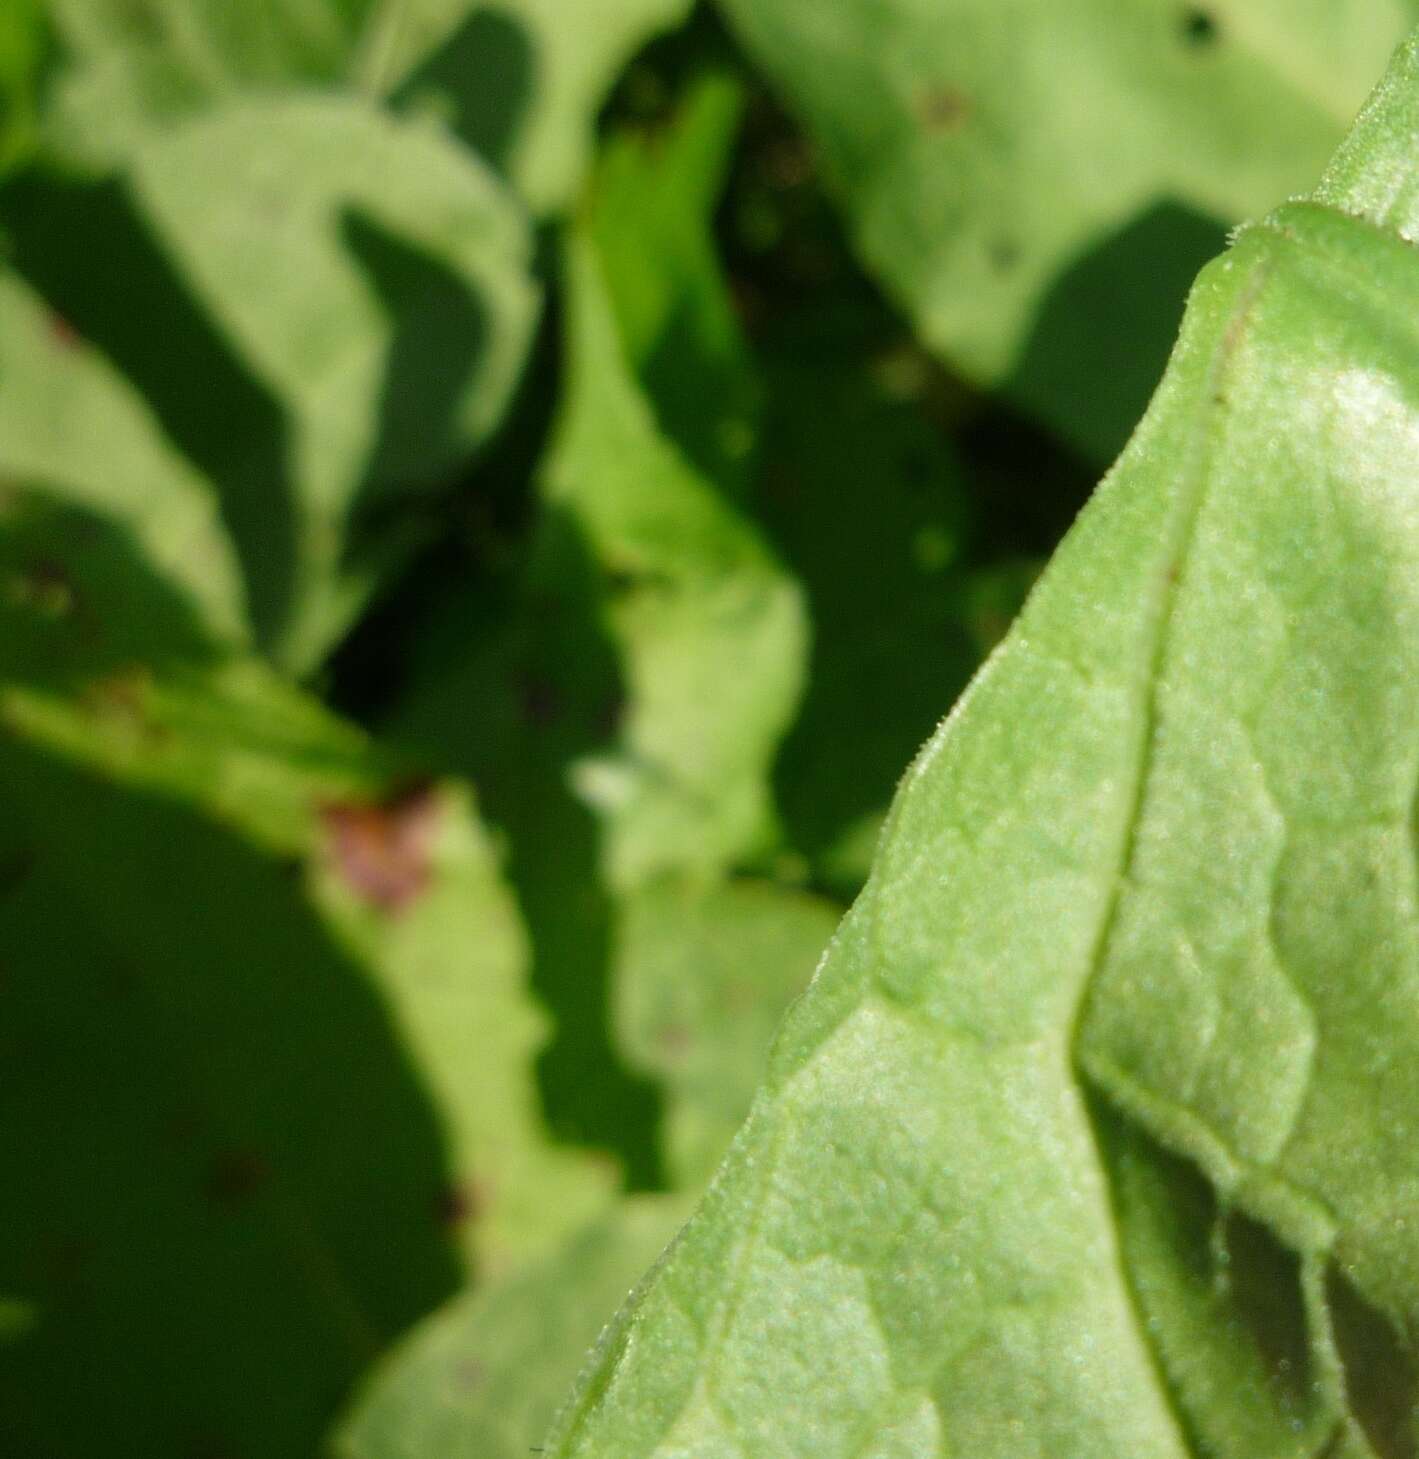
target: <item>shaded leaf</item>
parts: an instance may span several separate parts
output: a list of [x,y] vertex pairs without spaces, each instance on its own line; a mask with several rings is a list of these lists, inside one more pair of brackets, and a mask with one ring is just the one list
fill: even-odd
[[52,312],[15,276],[0,272],[0,494],[0,513],[17,511],[16,488],[35,485],[80,511],[98,512],[121,523],[142,554],[147,572],[168,582],[186,602],[185,612],[205,622],[209,635],[239,642],[245,633],[245,596],[235,555],[220,524],[217,492],[166,440],[149,406],[96,349],[79,337],[65,318]]
[[756,505],[775,542],[805,587],[814,631],[807,693],[775,768],[775,786],[788,837],[822,883],[849,896],[860,889],[902,767],[930,733],[981,657],[964,626],[963,580],[970,529],[961,473],[947,439],[928,423],[919,400],[894,393],[885,365],[886,348],[856,323],[814,324],[805,318],[781,328],[767,346],[769,394]]
[[800,691],[806,628],[800,595],[748,521],[660,428],[626,361],[598,255],[590,238],[580,233],[570,243],[567,259],[570,364],[561,420],[543,478],[547,504],[575,521],[604,577],[606,621],[621,660],[627,703],[617,749],[577,766],[577,787],[606,819],[609,877],[616,886],[630,886],[667,869],[722,866],[760,847],[772,829],[767,770]]
[[[142,549],[116,524],[25,494],[0,532],[0,789],[10,870],[1,904],[6,1069],[0,1139],[25,1176],[0,1198],[1,1289],[33,1315],[10,1339],[0,1377],[0,1433],[18,1453],[186,1454],[210,1446],[308,1456],[343,1391],[386,1342],[456,1289],[468,1269],[493,1274],[550,1247],[605,1202],[611,1175],[547,1143],[529,1072],[544,1026],[523,989],[524,941],[466,789],[447,782],[422,790],[417,889],[397,901],[373,894],[332,831],[333,817],[391,818],[408,793],[407,770],[258,664],[211,645],[179,596],[144,571]],[[76,1393],[75,1367],[96,1375]]]

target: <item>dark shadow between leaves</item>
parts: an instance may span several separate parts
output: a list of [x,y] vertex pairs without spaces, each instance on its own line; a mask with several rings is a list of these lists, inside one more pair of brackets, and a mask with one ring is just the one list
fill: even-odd
[[446,264],[359,211],[347,210],[340,221],[344,242],[367,275],[388,316],[392,331],[377,414],[377,428],[365,475],[352,504],[346,539],[353,555],[412,525],[429,512],[428,490],[467,453],[467,442],[459,423],[460,410],[484,358],[489,338],[488,308]]
[[612,745],[622,694],[616,651],[601,625],[608,586],[571,518],[549,508],[535,530],[533,557],[510,609],[490,629],[486,603],[473,591],[446,613],[440,630],[446,653],[429,644],[430,675],[391,728],[435,764],[468,777],[477,788],[484,814],[507,838],[507,873],[530,931],[533,988],[553,1017],[555,1032],[537,1067],[545,1112],[559,1139],[610,1149],[623,1161],[631,1189],[658,1189],[663,1184],[657,1143],[661,1107],[655,1085],[626,1072],[610,1042],[607,1013],[615,921],[600,869],[600,833],[594,816],[572,791],[569,773],[578,759]]
[[15,487],[0,512],[0,676],[55,691],[79,687],[118,671],[211,660],[214,651],[187,598],[148,569],[130,536],[108,518],[72,505],[38,487]]
[[[170,797],[124,787],[6,731],[0,737],[7,874],[0,889],[0,1063],[0,1159],[20,1176],[0,1189],[0,1295],[26,1319],[7,1328],[0,1374],[0,1450],[121,1457],[224,1452],[301,1459],[316,1451],[341,1395],[384,1346],[458,1287],[463,1273],[439,1204],[450,1184],[444,1133],[375,983],[328,932],[307,897],[301,870]],[[0,676],[77,696],[78,708],[120,718],[126,735],[161,735],[144,717],[142,690],[153,669],[198,664],[212,653],[180,596],[151,577],[126,533],[100,518],[30,496],[9,504],[0,543]]]
[[396,106],[418,109],[426,107],[437,111],[453,133],[501,175],[508,175],[513,149],[529,108],[534,80],[535,53],[527,31],[515,16],[496,8],[480,6],[404,80],[394,98]]
[[1347,1403],[1379,1459],[1415,1459],[1419,1452],[1416,1417],[1419,1413],[1419,1366],[1389,1319],[1369,1302],[1334,1263],[1326,1273],[1326,1295],[1335,1341],[1344,1368]]
[[102,350],[142,393],[170,438],[214,484],[244,573],[256,641],[268,649],[278,642],[291,613],[297,557],[298,509],[289,463],[289,425],[279,401],[246,368],[173,266],[124,187],[118,181],[83,182],[33,172],[7,186],[0,216],[11,238],[14,265],[63,321]]
[[[886,397],[871,376],[861,340],[805,337],[801,332],[785,335],[772,355],[756,502],[766,530],[807,593],[814,632],[809,682],[799,715],[775,761],[775,794],[793,845],[811,858],[822,887],[844,897],[855,893],[875,838],[870,818],[884,811],[906,766],[977,665],[951,588],[965,539],[965,500],[953,457],[913,403]],[[846,859],[834,848],[864,823],[856,854]]]
[[33,1311],[33,1325],[5,1346],[0,1372],[0,1447],[13,1454],[59,1453],[117,1459],[198,1452],[199,1435],[222,1441],[216,1452],[307,1459],[348,1386],[385,1345],[457,1288],[461,1274],[437,1208],[448,1182],[441,1131],[377,993],[314,917],[291,871],[177,805],[101,781],[41,753],[9,744],[0,753],[7,815],[22,794],[32,863],[0,903],[0,939],[7,949],[0,1005],[5,1076],[0,1093],[0,1156],[19,1177],[0,1190],[0,1293]]
[[760,390],[748,361],[737,357],[729,340],[715,341],[707,336],[703,306],[683,299],[671,313],[639,371],[639,382],[653,406],[658,426],[708,484],[716,488],[729,502],[742,506],[749,484],[753,462],[753,443],[760,410]]
[[1004,392],[1045,422],[1099,467],[1112,463],[1144,412],[1169,358],[1189,291],[1200,268],[1225,249],[1226,233],[1220,224],[1177,203],[1160,202],[1086,254],[1061,274],[1042,302],[1016,368]]

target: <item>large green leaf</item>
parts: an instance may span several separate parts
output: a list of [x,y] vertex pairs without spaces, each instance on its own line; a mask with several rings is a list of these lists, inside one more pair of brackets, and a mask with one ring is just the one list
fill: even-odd
[[[282,663],[303,671],[319,660],[388,568],[419,538],[418,495],[481,441],[499,418],[519,372],[535,314],[528,231],[517,206],[478,162],[430,125],[392,120],[362,103],[329,95],[233,100],[152,136],[130,156],[125,184],[62,182],[36,175],[13,187],[2,205],[15,239],[15,263],[80,332],[100,343],[143,392],[175,442],[211,477],[243,567],[255,636]],[[69,427],[103,450],[102,422],[75,420]],[[148,315],[145,330],[130,328],[135,308]]]
[[[1309,186],[1414,11],[1404,0],[1220,0],[1191,8],[1173,0],[720,0],[753,57],[773,77],[819,147],[864,258],[908,310],[927,340],[972,377],[995,383],[1030,365],[1025,394],[1071,430],[1068,405],[1085,405],[1085,422],[1073,425],[1090,445],[1106,440],[1111,426],[1086,423],[1089,402],[1070,389],[1070,366],[1030,363],[1032,327],[1065,275],[1158,203],[1183,203],[1227,224],[1248,217]],[[1036,341],[1051,352],[1090,351],[1090,334],[1101,334],[1100,369],[1128,371],[1128,353],[1140,346],[1152,352],[1120,288],[1129,266],[1114,257],[1112,278],[1084,278],[1084,299],[1059,299],[1065,325],[1085,326],[1082,335]],[[1166,228],[1134,241],[1145,251],[1136,265],[1151,322],[1166,279],[1199,245],[1184,231]]]
[[345,1388],[390,1340],[458,1287],[468,1270],[493,1275],[550,1248],[606,1202],[611,1173],[550,1147],[540,1121],[530,1067],[545,1026],[525,995],[523,937],[465,788],[422,782],[259,665],[215,647],[179,595],[146,568],[140,543],[117,523],[33,492],[11,492],[0,527],[0,792],[5,875],[0,921],[7,976],[0,997],[6,1077],[0,1090],[0,1145],[17,1177],[0,1196],[0,1287],[11,1315],[0,1365],[0,1446],[18,1454],[171,1455],[230,1450],[306,1459]]
[[559,1455],[1072,1456],[1395,1456],[1415,1453],[1419,1256],[1412,1215],[1419,1182],[1419,939],[1414,832],[1419,706],[1419,516],[1412,465],[1419,433],[1419,261],[1414,250],[1419,40],[1408,44],[1318,193],[1247,229],[1197,283],[1175,356],[1145,420],[1035,590],[1016,626],[906,777],[869,883],[779,1038],[756,1107],[698,1213],[616,1326],[550,1448]]

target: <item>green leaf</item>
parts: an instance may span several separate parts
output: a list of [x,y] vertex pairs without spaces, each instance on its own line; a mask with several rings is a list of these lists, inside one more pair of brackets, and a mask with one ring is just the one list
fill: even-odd
[[525,941],[465,787],[422,781],[257,663],[214,648],[173,590],[147,572],[133,537],[106,518],[27,492],[8,503],[0,537],[0,799],[4,806],[0,931],[8,974],[0,995],[6,1077],[0,1096],[0,1148],[24,1177],[0,1195],[0,1292],[30,1315],[4,1338],[0,1432],[15,1452],[146,1454],[216,1448],[306,1459],[345,1389],[388,1342],[459,1287],[467,1271],[494,1275],[550,1249],[606,1202],[612,1173],[548,1143],[529,1067],[546,1031],[524,988]]
[[239,643],[246,634],[245,597],[236,556],[220,521],[220,500],[212,485],[165,438],[149,406],[98,351],[76,335],[68,321],[51,311],[18,278],[0,271],[0,479],[7,495],[22,485],[33,485],[81,510],[100,513],[120,523],[133,540],[149,572],[167,582],[212,637]]
[[[284,665],[303,672],[317,663],[390,568],[423,536],[419,496],[483,440],[499,418],[520,370],[536,310],[528,232],[517,206],[481,166],[434,128],[390,119],[357,101],[308,95],[233,101],[162,132],[134,151],[126,181],[83,184],[33,177],[4,200],[19,268],[80,331],[102,345],[144,393],[177,445],[211,478],[244,570],[255,638]],[[94,450],[104,449],[98,423],[80,422]],[[146,333],[129,327],[140,303],[150,318]]]
[[624,1201],[575,1236],[563,1248],[511,1278],[478,1288],[429,1320],[383,1363],[356,1399],[334,1442],[341,1459],[419,1459],[436,1454],[448,1459],[525,1459],[543,1434],[603,1320],[665,1246],[687,1213],[679,1198],[641,1197]]
[[666,1170],[678,1189],[701,1190],[744,1119],[764,1070],[771,1035],[791,1002],[802,992],[838,921],[839,908],[824,900],[768,883],[744,880],[709,887],[666,883],[627,899],[618,929],[615,983],[617,1038],[631,1066],[658,1079],[665,1091],[664,1140]]
[[605,818],[611,884],[628,888],[666,870],[720,867],[762,845],[771,826],[768,775],[774,751],[799,695],[806,629],[800,594],[747,521],[662,433],[625,362],[597,256],[588,238],[578,235],[570,242],[567,264],[570,362],[562,418],[543,479],[547,506],[574,524],[604,576],[606,624],[619,652],[627,699],[618,745],[612,753],[584,760],[576,769],[578,788]]
[[26,154],[33,144],[36,127],[37,94],[48,49],[48,39],[44,10],[40,0],[13,0],[0,15],[0,176]]
[[[619,898],[669,873],[713,881],[727,866],[770,845],[776,835],[769,782],[773,756],[798,696],[806,636],[801,593],[763,541],[737,496],[748,455],[716,411],[757,393],[724,303],[708,233],[711,200],[738,122],[738,91],[717,77],[693,85],[670,127],[653,138],[623,133],[610,144],[589,206],[567,247],[567,348],[563,394],[549,452],[539,466],[539,508],[529,544],[500,603],[485,581],[471,581],[434,612],[416,635],[417,668],[387,730],[478,784],[490,818],[509,839],[509,870],[532,935],[535,986],[557,1015],[558,1035],[540,1070],[556,1129],[619,1151],[635,1186],[657,1186],[652,1086],[628,1079],[606,1034]],[[707,169],[707,182],[680,176],[690,163]],[[635,217],[653,201],[650,223],[636,236]],[[658,359],[677,364],[669,375],[656,372]]]
[[599,158],[587,218],[626,358],[653,406],[659,426],[698,469],[734,499],[746,494],[763,391],[718,259],[713,229],[743,111],[743,88],[730,76],[709,72],[687,86],[667,124],[647,134],[627,127],[609,137]]
[[690,0],[582,0],[570,10],[559,0],[308,0],[298,5],[273,0],[51,0],[52,20],[64,46],[65,63],[49,92],[45,134],[51,146],[100,168],[118,164],[149,136],[242,91],[271,92],[304,84],[346,89],[437,115],[457,137],[505,176],[538,214],[557,210],[571,202],[590,157],[594,122],[612,82],[635,50],[657,33],[683,21]]
[[372,0],[247,0],[236,6],[221,0],[48,0],[50,21],[58,42],[59,61],[44,98],[44,139],[49,147],[93,168],[117,167],[147,140],[212,105],[229,102],[245,90],[271,92],[302,85],[335,86],[342,81]]
[[1145,421],[1038,584],[1019,621],[903,782],[869,883],[779,1037],[755,1108],[696,1216],[619,1322],[557,1429],[555,1455],[862,1455],[1396,1456],[1415,1453],[1419,1265],[1411,1215],[1419,1176],[1419,912],[1415,900],[1415,724],[1419,719],[1419,522],[1412,465],[1419,432],[1419,258],[1405,237],[1416,190],[1412,138],[1419,125],[1419,39],[1408,43],[1317,195],[1248,228],[1196,284],[1176,353]]
[[465,0],[390,0],[383,6],[382,31],[371,30],[365,56],[366,67],[403,103],[429,107],[445,117],[454,131],[504,173],[536,214],[559,211],[572,202],[592,156],[595,118],[618,74],[637,49],[657,35],[684,22],[692,0],[581,0],[570,8],[561,0],[500,0],[496,5]]
[[[1087,275],[1072,298],[1051,295],[1090,255],[1163,203],[1180,203],[1227,224],[1255,214],[1308,187],[1400,35],[1411,7],[1378,0],[1343,5],[1250,0],[1190,7],[1167,0],[995,3],[991,0],[850,0],[827,9],[811,0],[720,0],[747,49],[772,78],[814,139],[863,258],[915,320],[926,341],[975,379],[990,384],[1026,372],[1024,396],[1088,445],[1112,445],[1113,420],[1072,425],[1077,397],[1067,366],[1032,363],[1034,349],[1092,348],[1088,333],[1031,339],[1038,325],[1078,326],[1081,317],[1108,342],[1090,379],[1122,367],[1140,342],[1151,360],[1154,340],[1125,311],[1119,267],[1153,284],[1136,289],[1151,320],[1163,299],[1162,280],[1202,261],[1211,245],[1192,225],[1132,240],[1143,255],[1130,265],[1115,257],[1111,290]],[[1177,317],[1164,310],[1160,345]]]

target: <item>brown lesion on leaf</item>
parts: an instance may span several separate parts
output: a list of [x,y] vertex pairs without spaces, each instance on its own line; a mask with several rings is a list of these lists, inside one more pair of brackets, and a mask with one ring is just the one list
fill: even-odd
[[1012,239],[998,238],[991,241],[988,247],[988,255],[991,266],[998,273],[1004,274],[1014,269],[1021,260],[1021,250],[1018,244]]
[[155,681],[152,670],[142,664],[129,664],[113,670],[89,681],[80,691],[79,702],[81,709],[94,720],[103,722],[114,728],[129,730],[150,743],[169,739],[170,731],[151,717],[150,703]]
[[462,1357],[454,1364],[451,1375],[453,1385],[457,1392],[466,1397],[476,1393],[486,1383],[487,1373],[484,1363],[474,1357]]
[[53,559],[39,558],[30,562],[22,570],[11,573],[6,584],[6,594],[13,606],[28,610],[50,622],[71,616],[79,605],[79,596],[69,572],[63,563]]
[[960,130],[968,121],[972,113],[972,106],[969,98],[958,88],[946,83],[934,83],[923,89],[918,95],[916,103],[916,114],[923,128],[934,133],[952,133]]
[[520,711],[525,722],[536,728],[545,728],[554,724],[561,718],[563,710],[562,696],[556,684],[546,676],[530,672],[519,677],[516,687]]
[[380,802],[334,801],[320,805],[318,813],[325,840],[324,851],[341,880],[363,901],[385,913],[396,914],[406,910],[427,888],[434,874],[432,861],[438,821],[438,797],[434,786],[425,780],[400,788]]
[[48,315],[48,328],[50,337],[54,343],[62,349],[73,349],[82,343],[82,337],[69,319],[57,311],[51,310]]
[[439,1224],[447,1228],[458,1228],[482,1216],[487,1209],[491,1198],[491,1191],[485,1181],[473,1178],[446,1187],[438,1192],[434,1204],[434,1214]]

